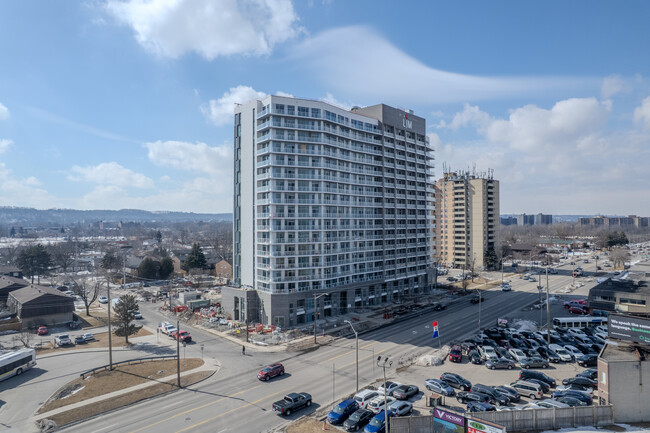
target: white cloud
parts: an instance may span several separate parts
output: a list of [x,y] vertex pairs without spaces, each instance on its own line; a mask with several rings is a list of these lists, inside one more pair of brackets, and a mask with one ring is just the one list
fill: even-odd
[[147,51],[159,56],[177,58],[189,52],[195,52],[208,60],[218,57],[236,54],[253,55],[265,55],[270,53],[275,45],[294,37],[302,31],[297,24],[298,18],[290,0],[129,0],[125,1],[109,0],[105,9],[120,22],[132,28],[136,39]]
[[637,107],[634,111],[634,121],[643,125],[647,128],[650,128],[650,96],[643,100],[641,106]]
[[115,162],[109,162],[93,166],[82,167],[74,165],[71,169],[68,178],[74,181],[81,181],[97,183],[108,189],[108,186],[119,187],[153,188],[154,184],[153,180],[142,174],[134,172],[130,169],[126,168]]
[[449,72],[435,69],[406,54],[370,28],[363,26],[354,26],[329,30],[306,40],[293,51],[297,64],[306,66],[314,78],[319,79],[336,92],[357,100],[382,101],[391,104],[419,104],[428,105],[449,102],[459,102],[511,97],[519,98],[539,95],[547,97],[562,91],[580,92],[585,89],[596,90],[600,85],[600,80],[581,77],[482,77]]
[[1,103],[0,104],[0,120],[4,120],[8,118],[9,116],[9,112],[8,108]]
[[447,127],[453,130],[456,130],[462,127],[469,126],[474,126],[482,129],[488,125],[491,121],[491,117],[486,113],[480,110],[478,106],[472,106],[466,103],[465,102],[463,111],[455,114],[451,122],[447,126],[443,120],[441,120],[439,127]]
[[568,143],[575,142],[600,130],[608,120],[611,110],[611,102],[600,102],[593,98],[579,99],[575,98],[557,102],[550,110],[540,108],[534,105],[529,105],[512,110],[508,120],[494,120],[485,129],[487,138],[493,142],[504,142],[509,144],[512,148],[526,150],[557,148],[563,148]]
[[2,154],[6,152],[13,143],[13,141],[9,139],[0,139],[0,154]]
[[628,91],[629,88],[625,81],[621,76],[617,75],[613,75],[604,78],[601,87],[601,95],[603,99],[608,99],[617,94]]
[[32,207],[40,209],[59,206],[59,202],[43,188],[38,188],[42,183],[33,177],[23,178],[16,177],[9,168],[8,169],[4,163],[0,162],[0,203],[10,204],[14,206]]
[[195,144],[186,142],[176,141],[158,141],[143,144],[148,150],[148,159],[157,165],[182,170],[206,173],[213,175],[228,173],[232,174],[232,158],[233,152],[232,145],[225,144],[220,146],[212,147],[204,143],[199,142]]
[[207,119],[216,125],[220,125],[233,123],[234,119],[233,117],[234,113],[235,105],[247,102],[256,99],[261,99],[267,96],[266,93],[257,91],[251,87],[242,85],[229,89],[221,98],[214,100],[210,100],[209,103],[201,106],[201,111]]
[[320,99],[322,101],[333,105],[342,108],[346,110],[350,110],[355,104],[348,102],[343,102],[336,99],[333,94],[332,94],[328,92],[325,97]]

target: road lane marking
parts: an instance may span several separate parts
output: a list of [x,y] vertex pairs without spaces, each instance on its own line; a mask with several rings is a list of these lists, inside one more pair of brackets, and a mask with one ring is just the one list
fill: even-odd
[[118,424],[111,424],[113,425],[109,425],[109,426],[93,430],[96,432],[97,432],[111,428],[117,425]]
[[[325,364],[333,360],[349,354],[355,351],[355,350],[356,349],[352,348],[350,350],[344,353],[335,356],[321,362],[318,364]],[[360,349],[364,349],[378,343],[379,342],[373,342],[371,343],[370,343],[360,347]]]
[[246,392],[251,391],[264,385],[259,385],[254,387],[247,389],[241,391],[221,398],[209,403],[184,411],[151,424],[132,431],[131,433],[135,433],[155,426],[168,421],[175,418],[186,414],[215,404],[227,399],[229,399]]
[[200,422],[184,428],[175,432],[178,433],[183,432],[200,426],[208,422],[213,421],[230,413],[256,404],[264,400],[273,399],[278,395],[286,395],[286,392],[295,387],[289,387],[284,390],[267,396],[266,396],[254,401],[227,411],[211,418],[206,419]]

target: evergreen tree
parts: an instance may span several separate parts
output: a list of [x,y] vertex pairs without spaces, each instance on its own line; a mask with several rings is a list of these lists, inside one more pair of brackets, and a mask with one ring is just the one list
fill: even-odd
[[152,259],[147,257],[143,260],[138,267],[137,271],[139,278],[150,279],[155,279],[157,274],[157,268],[156,264]]
[[137,333],[142,327],[132,324],[135,318],[134,313],[139,310],[138,302],[133,294],[125,294],[120,297],[118,302],[113,306],[116,318],[117,326],[115,331],[115,335],[125,337],[125,343],[129,345],[128,337]]
[[161,279],[167,279],[174,271],[174,265],[173,261],[170,257],[166,257],[162,259],[159,271],[159,275]]
[[40,275],[47,275],[52,265],[51,257],[44,246],[39,243],[39,244],[25,248],[20,253],[17,259],[17,265],[25,275],[30,276],[32,284],[34,283],[34,276],[38,275],[40,284]]
[[183,263],[182,269],[188,271],[191,269],[202,269],[206,267],[207,262],[204,254],[201,249],[200,244],[194,243],[191,251],[186,258]]

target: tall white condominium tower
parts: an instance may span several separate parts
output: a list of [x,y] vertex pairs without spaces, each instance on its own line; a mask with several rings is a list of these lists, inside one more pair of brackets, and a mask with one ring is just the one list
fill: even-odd
[[224,304],[237,320],[247,320],[287,327],[302,325],[323,317],[345,314],[353,310],[420,296],[430,290],[434,215],[433,152],[428,143],[424,119],[406,111],[381,104],[349,111],[318,101],[274,96],[237,106],[235,116],[234,145],[234,279],[236,288],[226,292],[231,299],[225,299]]

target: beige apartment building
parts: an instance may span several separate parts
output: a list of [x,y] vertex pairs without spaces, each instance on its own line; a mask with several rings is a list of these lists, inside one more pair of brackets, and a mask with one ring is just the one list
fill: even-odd
[[490,254],[486,257],[488,250],[494,251],[493,259],[500,254],[500,248],[498,244],[500,223],[499,194],[499,182],[492,177],[492,172],[477,174],[462,171],[444,173],[443,178],[435,182],[436,206],[435,210],[436,220],[436,260],[439,265],[450,267],[473,269],[477,270],[485,268],[490,265]]

